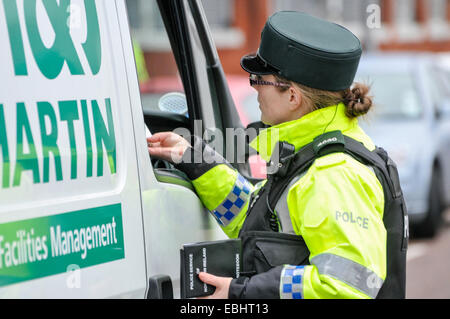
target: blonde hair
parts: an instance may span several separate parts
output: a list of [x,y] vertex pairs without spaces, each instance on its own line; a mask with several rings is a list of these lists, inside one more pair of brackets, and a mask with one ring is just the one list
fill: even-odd
[[[338,104],[342,102],[346,107],[346,115],[350,118],[354,118],[366,114],[371,109],[372,105],[373,97],[368,95],[369,93],[370,87],[364,84],[357,82],[353,83],[352,87],[341,91],[329,91],[311,88],[293,81],[287,80],[275,74],[274,76],[278,82],[285,83],[296,86],[302,94],[302,104],[311,112],[315,110]],[[288,87],[277,87],[281,91],[285,91],[289,89]]]

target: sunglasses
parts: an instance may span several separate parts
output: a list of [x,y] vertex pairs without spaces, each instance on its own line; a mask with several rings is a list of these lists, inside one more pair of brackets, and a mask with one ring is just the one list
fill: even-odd
[[253,74],[249,76],[249,78],[250,86],[259,85],[269,85],[277,87],[286,87],[284,88],[290,87],[290,85],[286,83],[279,82],[275,82],[265,81],[261,79],[261,76]]

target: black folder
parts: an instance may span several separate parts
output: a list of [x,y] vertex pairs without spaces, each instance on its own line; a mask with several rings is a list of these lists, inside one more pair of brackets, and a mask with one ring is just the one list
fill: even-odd
[[241,243],[241,239],[228,239],[230,240],[211,241],[185,244],[180,251],[180,276],[181,298],[191,298],[210,295],[214,293],[216,287],[203,283],[198,276],[198,272],[206,272],[216,276],[238,278],[242,268]]

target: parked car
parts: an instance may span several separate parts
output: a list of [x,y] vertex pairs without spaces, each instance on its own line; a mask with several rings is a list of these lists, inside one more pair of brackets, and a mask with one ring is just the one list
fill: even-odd
[[442,73],[435,56],[426,54],[407,54],[392,53],[388,54],[367,55],[362,57],[357,75],[356,80],[370,85],[374,100],[373,112],[360,122],[362,127],[373,139],[376,144],[386,149],[397,165],[413,232],[422,236],[433,236],[439,227],[443,209],[450,204],[450,97],[441,77]]

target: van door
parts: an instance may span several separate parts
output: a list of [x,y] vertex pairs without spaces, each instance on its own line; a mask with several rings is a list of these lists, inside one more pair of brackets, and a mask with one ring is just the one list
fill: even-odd
[[[221,107],[225,101],[232,102],[214,45],[210,38],[209,31],[200,1],[184,0],[151,1],[158,7],[179,77],[182,83],[182,92],[186,95],[187,116],[158,110],[158,99],[151,98],[158,95],[157,77],[151,74],[148,84],[143,85],[142,99],[144,120],[151,132],[170,131],[185,132],[203,137],[206,141],[215,142],[211,137],[218,131],[223,131],[223,112]],[[183,173],[175,170],[170,164],[149,158],[145,137],[145,129],[141,111],[135,110],[135,126],[142,194],[146,251],[149,278],[158,275],[166,275],[171,278],[174,288],[174,296],[180,296],[179,288],[180,267],[179,250],[184,243],[227,238],[216,221],[205,209],[188,179],[183,178]],[[150,54],[149,69],[162,64],[170,70],[172,66]],[[143,0],[139,10],[151,5],[148,1]],[[136,34],[145,45],[146,39],[141,37],[143,33],[137,30]],[[135,79],[131,96],[139,89]],[[232,118],[234,113],[229,112],[227,117]],[[239,122],[236,112],[234,119]],[[153,44],[147,38],[147,43]],[[210,42],[204,43],[205,38]]]
[[[132,109],[139,99],[139,95],[131,96],[128,79],[136,70],[127,63],[127,37],[117,36],[127,31],[124,1],[97,0],[45,1],[27,0],[0,0],[0,59],[1,63],[0,88],[0,298],[96,298],[121,296],[144,297],[147,282],[141,200]],[[159,201],[164,202],[164,194],[160,193]]]

